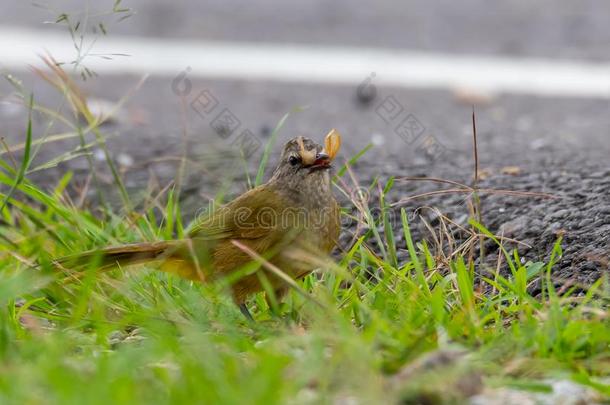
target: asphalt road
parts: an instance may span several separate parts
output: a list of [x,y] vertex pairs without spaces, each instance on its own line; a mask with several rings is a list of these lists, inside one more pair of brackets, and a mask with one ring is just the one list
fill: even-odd
[[[608,26],[610,3],[604,0],[539,0],[535,2],[520,0],[502,0],[491,3],[485,0],[443,1],[409,0],[353,1],[348,0],[292,2],[269,0],[246,2],[231,0],[181,0],[168,2],[163,0],[123,0],[122,5],[133,9],[136,14],[125,23],[107,25],[111,33],[140,35],[149,37],[194,38],[232,41],[330,44],[414,49],[432,51],[521,56],[544,56],[556,58],[581,58],[593,60],[607,60],[610,53],[610,30]],[[85,2],[78,0],[39,0],[40,7],[33,8],[30,2],[1,0],[0,24],[18,24],[32,27],[40,25],[41,21],[53,20],[61,13],[69,13],[75,20],[88,2],[91,11],[111,10],[113,1]]]

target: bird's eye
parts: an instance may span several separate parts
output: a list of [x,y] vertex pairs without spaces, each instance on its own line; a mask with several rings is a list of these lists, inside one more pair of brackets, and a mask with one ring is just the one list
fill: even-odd
[[299,163],[299,158],[295,156],[290,156],[289,159],[289,163],[293,166]]

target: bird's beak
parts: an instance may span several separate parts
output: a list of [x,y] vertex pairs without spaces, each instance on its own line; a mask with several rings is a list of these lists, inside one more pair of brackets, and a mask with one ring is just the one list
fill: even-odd
[[318,153],[317,153],[314,161],[311,166],[312,168],[317,167],[325,167],[330,166],[331,162],[330,156],[325,152],[323,151]]

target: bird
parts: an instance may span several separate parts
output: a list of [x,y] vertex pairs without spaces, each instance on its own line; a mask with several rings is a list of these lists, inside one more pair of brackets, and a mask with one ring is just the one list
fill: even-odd
[[270,266],[295,280],[303,278],[318,267],[307,258],[330,254],[337,243],[340,231],[340,207],[333,194],[331,174],[332,163],[340,148],[342,136],[333,128],[325,138],[324,147],[303,136],[294,137],[285,144],[276,168],[267,182],[244,193],[203,218],[195,220],[185,239],[135,243],[96,249],[58,259],[55,263],[65,269],[81,267],[94,262],[97,269],[104,269],[150,263],[159,263],[155,268],[190,280],[208,283],[234,274],[257,258],[267,263],[253,272],[243,275],[230,285],[233,299],[247,318],[253,319],[246,305],[247,297],[264,290],[260,271],[269,282],[277,299],[281,299],[289,289],[288,282],[275,272],[268,271]]

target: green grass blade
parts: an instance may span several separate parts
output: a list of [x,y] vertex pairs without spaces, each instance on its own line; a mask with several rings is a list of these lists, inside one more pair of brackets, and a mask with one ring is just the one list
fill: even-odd
[[294,110],[285,114],[280,120],[272,132],[263,152],[263,155],[260,162],[254,184],[255,187],[261,185],[263,182],[265,171],[267,167],[268,161],[278,136],[279,132],[292,112],[300,111],[300,109],[294,109]]
[[30,163],[30,157],[32,138],[32,108],[34,100],[33,95],[30,95],[29,104],[29,112],[24,153],[20,167],[14,182],[9,191],[6,195],[0,207],[0,212],[2,212],[8,202],[12,197],[15,192],[23,180],[28,167]]

